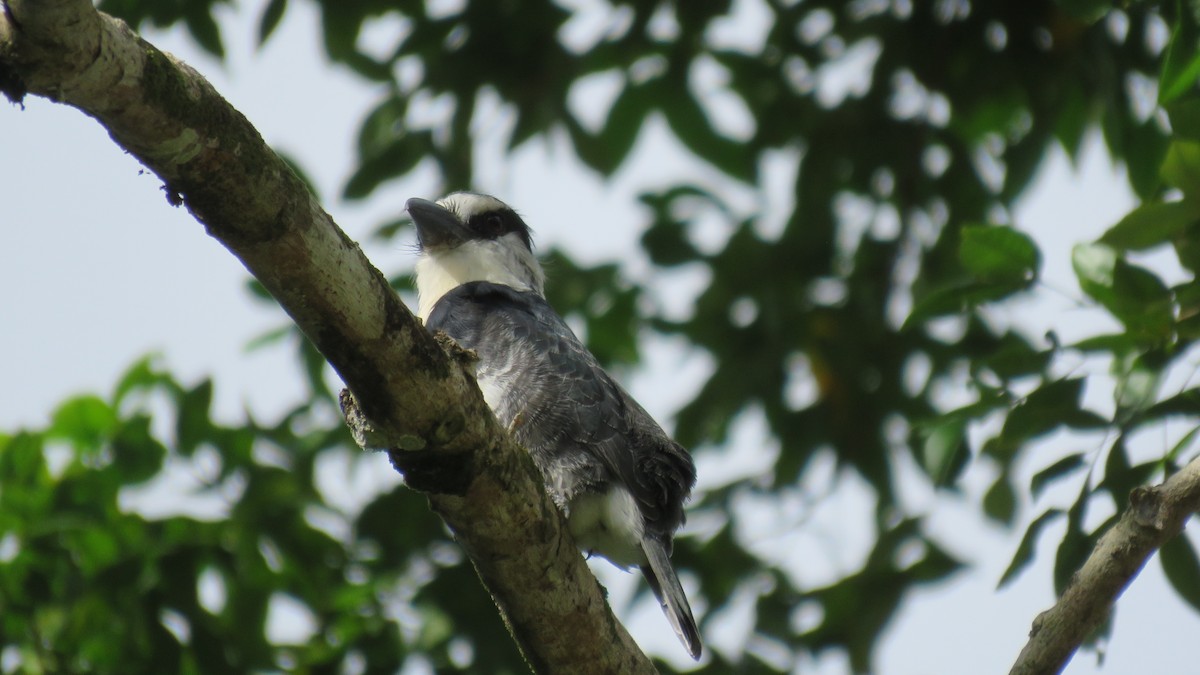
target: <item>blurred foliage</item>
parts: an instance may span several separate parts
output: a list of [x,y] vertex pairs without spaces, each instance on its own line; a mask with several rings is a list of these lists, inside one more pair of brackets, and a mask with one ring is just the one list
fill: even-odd
[[[983,463],[996,478],[978,505],[982,515],[1006,526],[1031,519],[1002,584],[1028,565],[1047,525],[1067,521],[1054,560],[1060,589],[1103,530],[1086,517],[1098,502],[1125,506],[1130,489],[1169,473],[1193,456],[1200,394],[1191,380],[1175,394],[1159,390],[1167,375],[1187,369],[1200,328],[1200,127],[1200,7],[1191,2],[1006,1],[596,2],[588,13],[555,3],[313,0],[321,11],[325,54],[383,93],[364,118],[345,198],[364,198],[428,159],[452,189],[473,185],[473,123],[491,96],[514,118],[508,148],[552,135],[568,140],[579,160],[605,177],[623,166],[648,120],[660,120],[681,145],[734,184],[764,193],[764,158],[783,150],[800,156],[791,210],[781,231],[733,206],[725,187],[670,183],[647,186],[642,246],[656,269],[702,266],[712,279],[686,318],[667,318],[615,264],[586,269],[555,253],[551,300],[583,321],[590,342],[605,363],[636,363],[639,327],[681,338],[713,358],[714,372],[676,418],[677,438],[703,457],[722,452],[737,420],[760,413],[781,448],[767,476],[731,479],[697,496],[691,512],[700,532],[678,540],[676,559],[699,583],[703,622],[749,598],[753,626],[743,654],[711,653],[701,672],[788,672],[806,654],[843,649],[854,671],[869,671],[878,637],[915,587],[947,581],[962,566],[896,498],[898,471],[910,459],[937,489],[955,492],[966,467]],[[419,498],[397,487],[356,510],[334,507],[316,486],[316,460],[351,449],[330,404],[319,354],[300,348],[313,399],[272,426],[221,427],[208,416],[211,385],[187,388],[143,362],[131,370],[110,399],[82,397],[63,404],[49,427],[0,439],[0,650],[24,672],[203,672],[280,668],[309,672],[390,672],[415,657],[439,672],[523,670],[486,596]],[[995,320],[1012,300],[1041,292],[1042,253],[1012,221],[1012,208],[1053,148],[1076,159],[1090,130],[1097,130],[1143,203],[1095,242],[1080,242],[1071,259],[1085,302],[1112,317],[1117,331],[1064,345]],[[833,457],[839,479],[856,474],[874,494],[875,538],[866,556],[819,589],[801,586],[795,560],[771,558],[745,538],[738,502],[750,499],[790,527],[799,525],[795,496],[818,456]],[[213,518],[138,515],[121,496],[202,452],[212,465],[199,492],[221,494],[226,506]],[[137,25],[182,23],[203,48],[220,57],[223,44],[213,0],[102,0],[100,7]],[[298,645],[271,642],[265,629],[270,599],[282,595],[308,608],[314,628]],[[1186,538],[1162,550],[1166,576],[1186,601],[1200,608],[1200,563]],[[1130,459],[1134,433],[1178,419],[1194,430],[1151,460]],[[568,99],[595,76],[618,83],[602,122],[588,124]],[[381,17],[400,17],[405,28],[385,57],[360,47],[363,30]],[[750,113],[747,130],[722,131],[707,93],[716,90]],[[1062,429],[1097,433],[1093,448],[1046,452],[1037,442]],[[1071,492],[1072,500],[1025,519],[1020,509],[1055,485]],[[267,41],[290,9],[287,0],[271,0],[261,8],[259,38]],[[1143,260],[1148,252],[1174,256],[1189,280],[1171,284]],[[719,221],[729,238],[716,253],[695,244],[701,219]],[[165,402],[175,427],[159,435],[148,408],[130,401],[147,395]],[[1111,411],[1083,406],[1087,386],[1113,386]],[[449,103],[444,119],[421,126],[413,113],[435,100]],[[1081,357],[1111,364],[1106,379],[1074,371]],[[732,11],[745,9],[745,40],[728,40]],[[832,86],[852,71],[866,74],[861,88]],[[203,601],[204,586],[224,588],[220,606]],[[382,238],[404,230],[399,219],[379,226]],[[1034,467],[1030,484],[1017,484],[1023,467]],[[340,523],[331,532],[315,512]]]
[[[57,673],[203,673],[285,669],[306,672],[337,672],[347,660],[372,673],[395,673],[411,650],[436,646],[417,624],[404,629],[389,606],[396,587],[436,566],[433,549],[446,540],[442,527],[416,494],[401,488],[383,495],[354,518],[332,506],[317,488],[316,471],[323,457],[348,453],[346,431],[326,420],[319,425],[306,405],[269,427],[248,419],[241,426],[224,426],[210,419],[211,381],[187,388],[147,359],[132,366],[109,397],[79,396],[62,403],[45,429],[0,436],[0,634],[6,656],[6,671]],[[308,609],[310,636],[293,643],[272,643],[266,626],[275,604],[290,601]],[[494,629],[495,639],[507,646],[507,635]]]

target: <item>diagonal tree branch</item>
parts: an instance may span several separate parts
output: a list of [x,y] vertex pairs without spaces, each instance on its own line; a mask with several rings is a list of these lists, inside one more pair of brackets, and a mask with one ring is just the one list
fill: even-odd
[[1170,539],[1180,534],[1187,519],[1200,508],[1200,457],[1158,486],[1137,488],[1132,492],[1129,507],[1116,524],[1101,537],[1092,553],[1054,606],[1034,619],[1029,640],[1010,671],[1010,675],[1041,675],[1060,672],[1086,637],[1104,622],[1116,600],[1153,554]]
[[608,608],[601,589],[574,546],[529,457],[499,428],[479,393],[465,359],[449,356],[419,324],[354,242],[338,228],[290,169],[267,147],[254,127],[191,68],[142,40],[124,23],[96,11],[89,0],[3,0],[0,4],[0,89],[15,102],[28,93],[70,105],[98,120],[121,147],[133,154],[164,181],[169,200],[186,207],[270,292],[343,378],[409,485],[424,492],[466,550],[531,667],[537,672],[598,672],[651,673],[655,670]]

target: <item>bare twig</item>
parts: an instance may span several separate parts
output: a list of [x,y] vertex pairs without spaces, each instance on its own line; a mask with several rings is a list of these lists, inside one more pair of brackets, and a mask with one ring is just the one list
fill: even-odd
[[254,127],[193,70],[141,39],[124,23],[96,11],[90,0],[4,0],[0,10],[0,90],[15,101],[27,93],[68,104],[97,119],[120,146],[136,156],[164,181],[170,202],[185,206],[271,293],[344,379],[377,439],[391,440],[392,459],[410,485],[423,491],[462,544],[494,598],[531,667],[538,672],[654,673],[653,667],[611,613],[596,582],[569,537],[528,456],[497,426],[463,361],[449,356],[403,306],[384,278],[316,202],[295,174],[267,147]]
[[1187,518],[1200,509],[1200,457],[1158,486],[1133,490],[1127,510],[1113,527],[1101,537],[1092,553],[1054,606],[1040,614],[1033,622],[1029,640],[1010,671],[1011,675],[1040,675],[1060,672],[1086,637],[1103,623],[1116,600],[1153,554],[1167,541],[1181,532]]

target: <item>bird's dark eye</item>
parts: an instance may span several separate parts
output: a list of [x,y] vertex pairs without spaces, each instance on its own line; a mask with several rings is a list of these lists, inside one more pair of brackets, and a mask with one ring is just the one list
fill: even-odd
[[484,224],[486,233],[491,236],[498,236],[503,232],[504,226],[504,220],[499,214],[491,214],[486,217]]

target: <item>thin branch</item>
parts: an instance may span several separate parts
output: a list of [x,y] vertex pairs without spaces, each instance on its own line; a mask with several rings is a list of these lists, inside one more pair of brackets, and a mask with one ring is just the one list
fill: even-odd
[[1153,554],[1167,541],[1181,533],[1186,520],[1200,508],[1200,458],[1196,458],[1159,486],[1136,488],[1131,495],[1129,507],[1116,524],[1101,537],[1092,553],[1054,606],[1039,615],[1033,622],[1029,640],[1010,671],[1011,675],[1039,675],[1060,672],[1085,638],[1104,622],[1116,600]]
[[[652,673],[655,669],[612,614],[597,583],[572,542],[529,457],[497,426],[464,362],[447,354],[418,323],[356,244],[339,229],[291,170],[266,146],[258,132],[195,71],[141,39],[125,23],[95,11],[90,0],[4,0],[0,10],[0,89],[14,101],[29,93],[71,105],[99,121],[120,146],[136,156],[164,181],[169,201],[185,206],[271,293],[338,372],[381,437],[389,440],[390,455],[409,485],[423,491],[467,551],[531,667],[538,672],[597,672]],[[397,527],[403,527],[404,514],[396,513]]]

